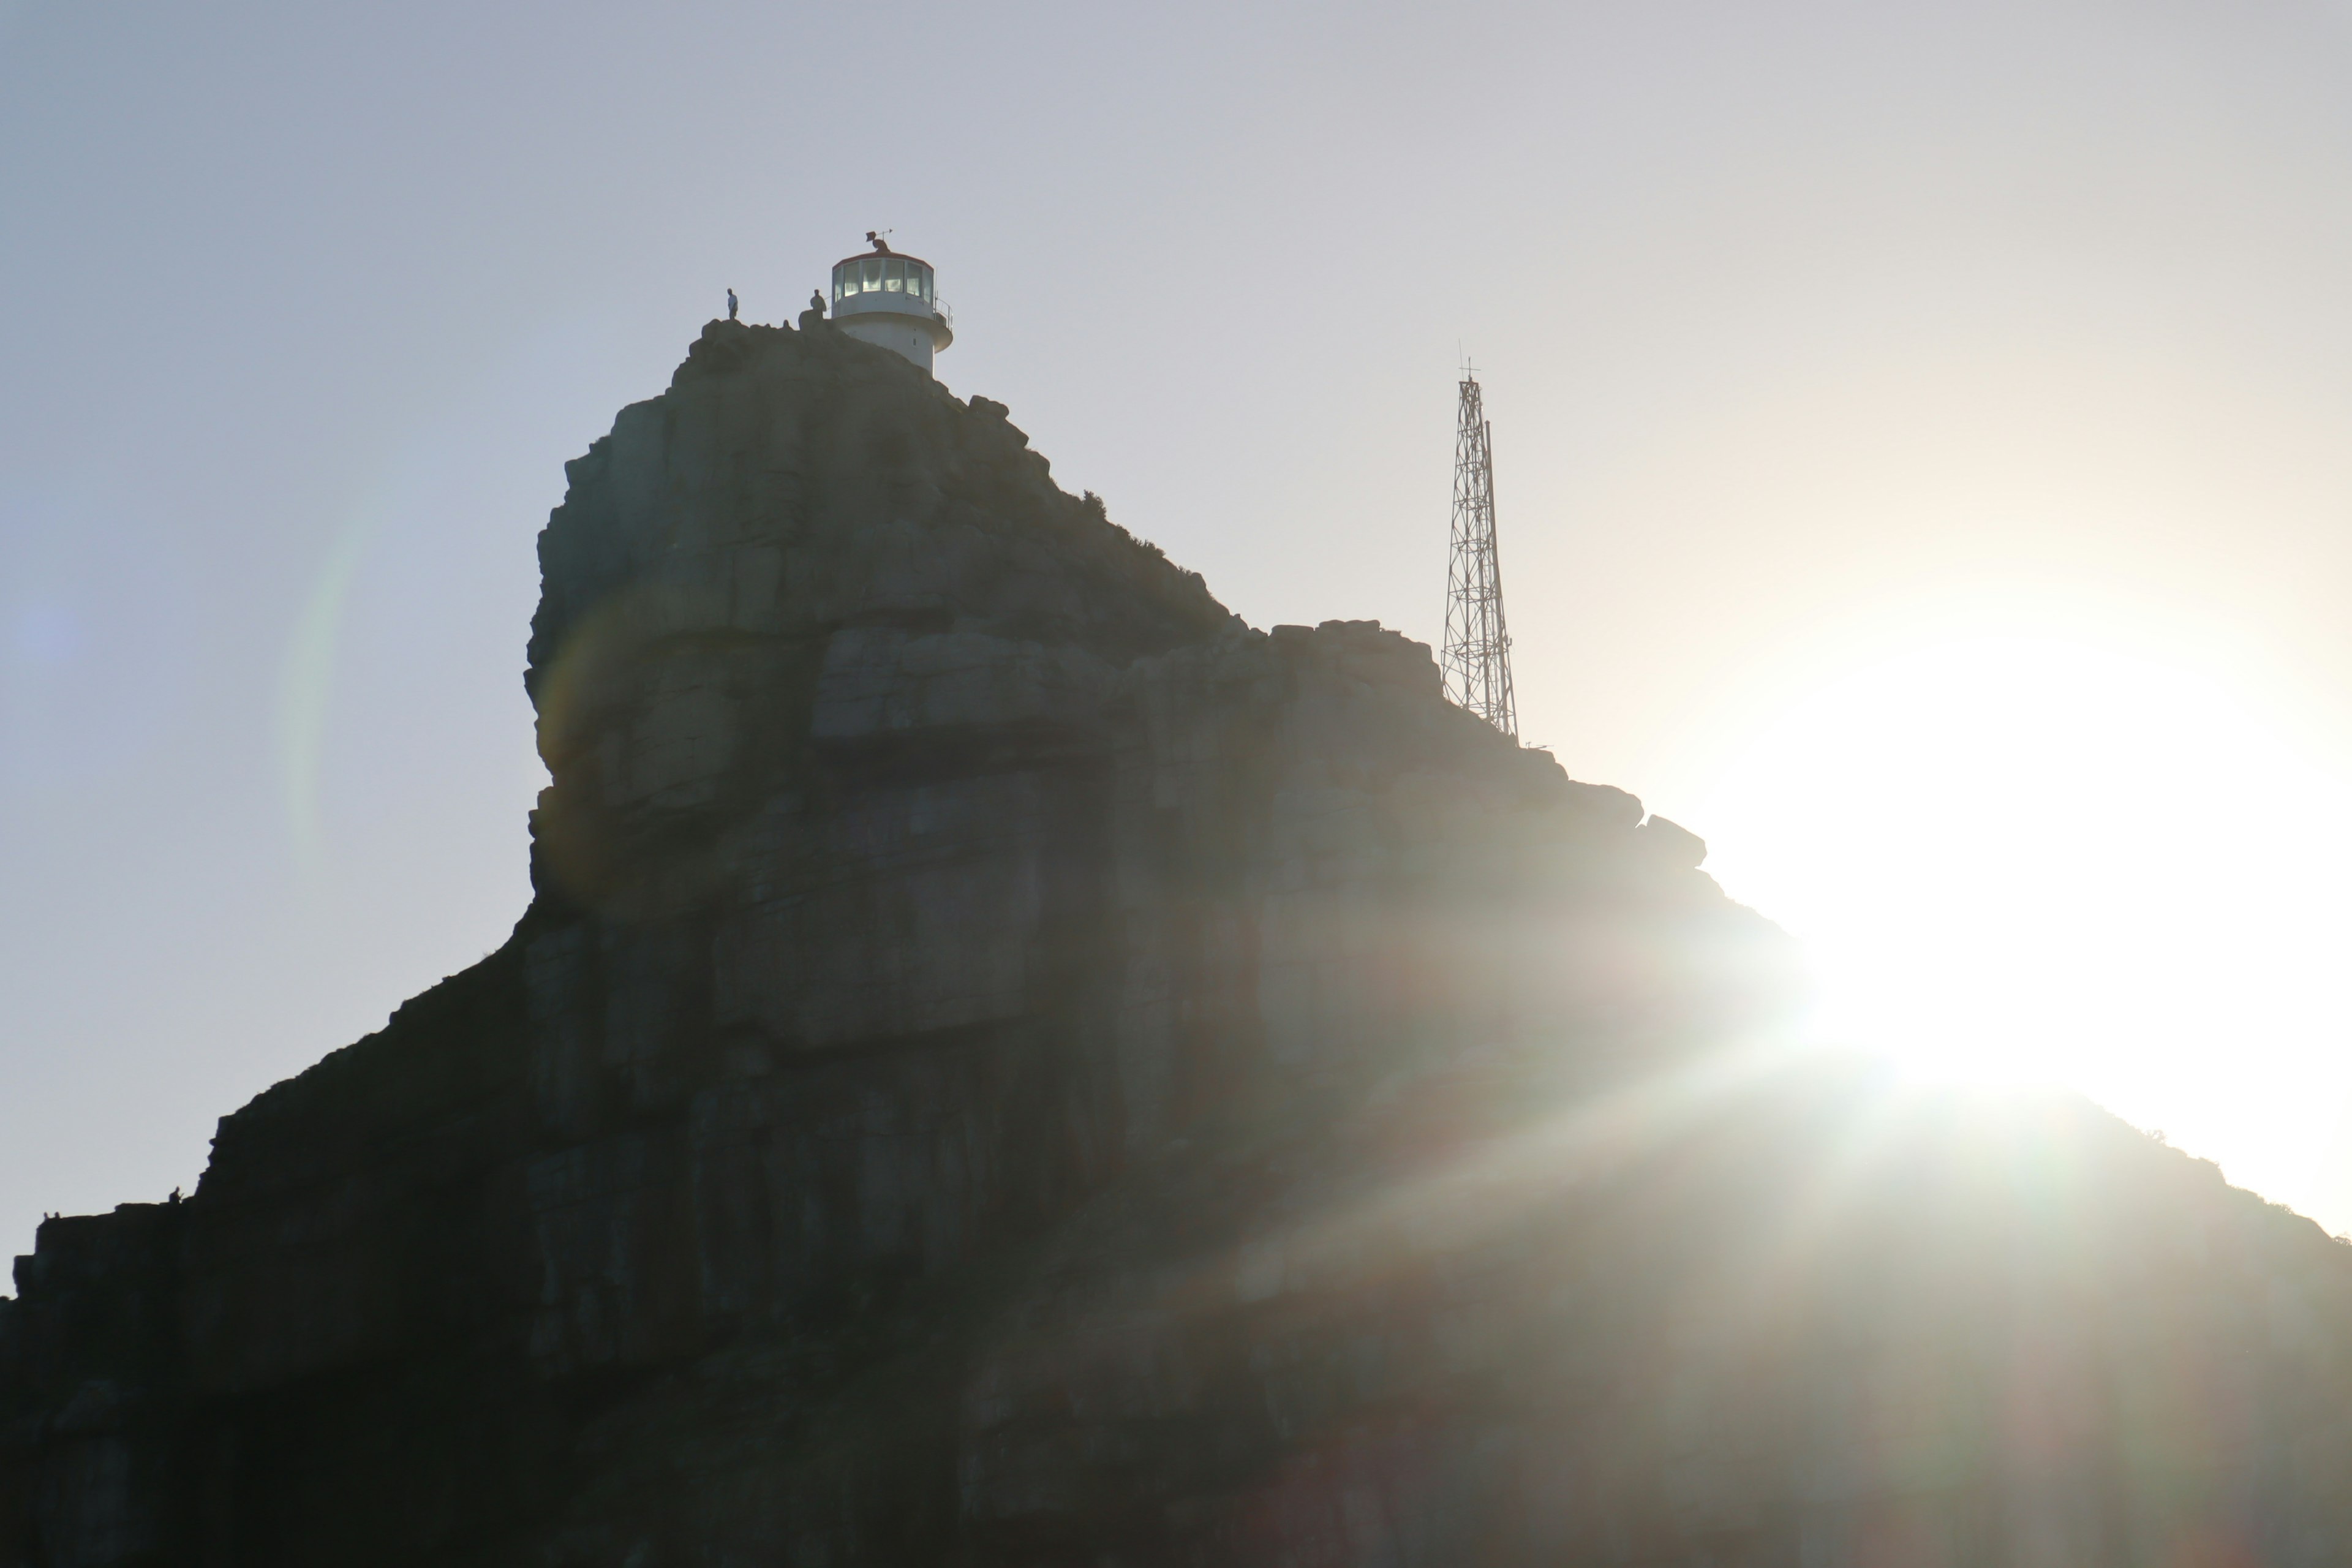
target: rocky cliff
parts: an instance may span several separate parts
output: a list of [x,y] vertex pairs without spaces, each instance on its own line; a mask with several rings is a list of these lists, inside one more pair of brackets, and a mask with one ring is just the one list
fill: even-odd
[[0,1568],[115,1564],[989,1565],[2331,1563],[2352,1556],[2352,1251],[2079,1103],[1927,1097],[1775,1043],[1793,988],[1785,942],[1706,878],[1697,840],[1447,706],[1427,649],[1365,622],[1252,631],[1089,498],[1065,495],[999,405],[958,402],[901,361],[830,332],[711,324],[664,395],[629,408],[579,461],[546,531],[529,679],[552,783],[533,818],[535,900],[505,948],[226,1119],[192,1198],[47,1223],[0,1310]]

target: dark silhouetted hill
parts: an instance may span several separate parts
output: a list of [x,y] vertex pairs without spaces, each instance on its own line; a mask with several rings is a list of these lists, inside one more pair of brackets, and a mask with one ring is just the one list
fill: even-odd
[[2352,1562],[2352,1251],[2077,1100],[1931,1095],[1780,1041],[1796,987],[1788,943],[1700,871],[1703,845],[1446,705],[1427,649],[1368,622],[1254,631],[1091,500],[1065,495],[999,405],[959,402],[901,361],[834,334],[712,323],[663,396],[628,408],[582,459],[546,531],[529,678],[552,783],[533,818],[535,900],[505,948],[222,1121],[209,1172],[187,1201],[47,1222],[0,1311],[0,1567],[441,1563],[555,1568],[1673,1565],[2311,1565]]

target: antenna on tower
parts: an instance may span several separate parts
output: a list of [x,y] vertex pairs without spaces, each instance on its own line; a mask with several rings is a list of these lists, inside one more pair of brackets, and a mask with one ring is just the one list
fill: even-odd
[[1516,740],[1517,735],[1516,706],[1496,538],[1490,427],[1483,414],[1483,395],[1473,366],[1465,359],[1460,382],[1446,619],[1441,660],[1446,697]]

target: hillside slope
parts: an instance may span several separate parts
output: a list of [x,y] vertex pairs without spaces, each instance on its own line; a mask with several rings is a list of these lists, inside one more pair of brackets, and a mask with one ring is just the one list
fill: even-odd
[[1780,1042],[1796,981],[1786,941],[1702,873],[1703,845],[1445,704],[1427,649],[1365,622],[1252,631],[1091,499],[1065,495],[998,405],[958,402],[903,362],[832,333],[711,323],[663,396],[629,407],[581,460],[546,531],[529,677],[552,782],[533,818],[535,900],[504,949],[222,1121],[209,1171],[188,1200],[47,1223],[0,1312],[0,1568],[152,1564],[719,1564],[2321,1563],[2352,1559],[2352,1251],[2081,1103],[1928,1097]]

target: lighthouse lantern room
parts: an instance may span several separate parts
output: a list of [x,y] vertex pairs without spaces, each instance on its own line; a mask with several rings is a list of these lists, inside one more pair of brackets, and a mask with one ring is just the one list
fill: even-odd
[[868,231],[872,251],[840,261],[833,268],[831,299],[833,320],[844,332],[898,353],[930,374],[936,353],[948,347],[953,339],[950,321],[937,296],[933,267],[920,259],[892,251],[877,232]]

